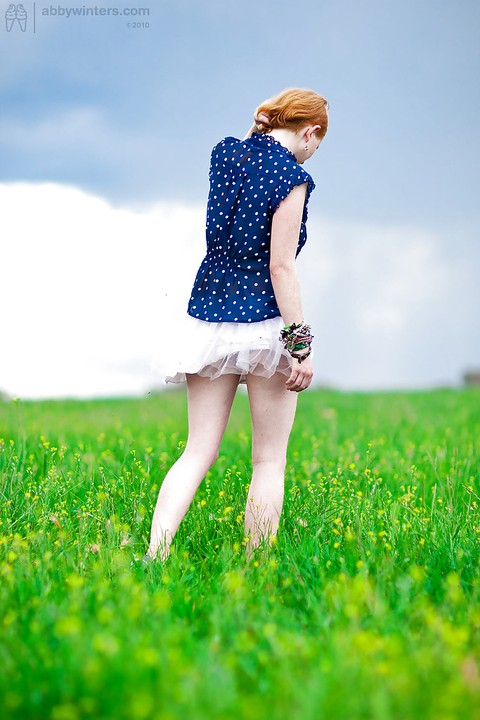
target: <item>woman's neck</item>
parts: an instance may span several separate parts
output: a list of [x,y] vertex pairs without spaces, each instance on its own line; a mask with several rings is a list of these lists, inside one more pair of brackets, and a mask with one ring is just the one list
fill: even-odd
[[296,133],[290,130],[283,128],[275,128],[267,134],[273,137],[294,154],[298,153],[299,143],[299,139]]

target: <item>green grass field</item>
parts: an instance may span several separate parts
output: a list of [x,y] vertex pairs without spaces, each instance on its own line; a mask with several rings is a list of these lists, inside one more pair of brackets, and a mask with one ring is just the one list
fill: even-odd
[[247,563],[243,543],[243,514],[250,474],[250,427],[246,395],[239,392],[218,461],[203,482],[176,537],[166,566],[131,567],[131,559],[146,550],[154,505],[164,473],[181,452],[186,438],[186,398],[181,390],[129,400],[0,402],[0,474],[2,499],[0,521],[0,720],[154,719],[423,720],[471,720],[480,718],[480,393],[472,389],[401,393],[344,393],[314,389],[302,395],[290,444],[284,507],[277,543]]

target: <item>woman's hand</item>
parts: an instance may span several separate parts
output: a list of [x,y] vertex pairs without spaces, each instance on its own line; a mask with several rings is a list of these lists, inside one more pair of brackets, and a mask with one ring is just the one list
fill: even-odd
[[306,359],[299,363],[297,359],[293,359],[293,363],[290,376],[286,382],[287,389],[296,392],[301,391],[309,387],[313,377],[313,368],[312,355],[309,355]]

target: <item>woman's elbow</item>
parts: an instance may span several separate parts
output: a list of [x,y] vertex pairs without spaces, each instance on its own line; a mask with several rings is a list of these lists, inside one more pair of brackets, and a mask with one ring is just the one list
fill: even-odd
[[295,262],[292,262],[285,260],[270,261],[270,274],[272,278],[280,278],[291,275],[296,273],[296,267]]

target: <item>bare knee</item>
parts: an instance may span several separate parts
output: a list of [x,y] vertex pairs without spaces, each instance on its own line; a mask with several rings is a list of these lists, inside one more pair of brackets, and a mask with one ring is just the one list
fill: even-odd
[[210,469],[219,457],[219,447],[205,447],[190,445],[189,446],[188,441],[183,454],[184,461],[193,462],[197,465],[202,467],[205,473]]
[[254,453],[252,457],[252,465],[254,471],[267,472],[274,474],[283,474],[286,466],[286,455],[281,455],[276,457],[272,457],[261,455],[257,455]]

